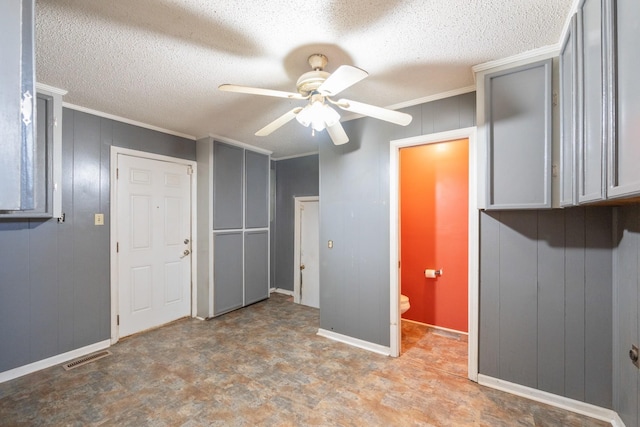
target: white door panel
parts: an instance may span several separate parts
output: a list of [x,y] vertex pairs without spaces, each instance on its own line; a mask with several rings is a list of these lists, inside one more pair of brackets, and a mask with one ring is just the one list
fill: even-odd
[[185,165],[118,154],[117,206],[118,274],[118,309],[120,317],[119,337],[125,336],[164,324],[190,314],[191,303],[190,292],[191,273],[190,246],[190,217],[191,201],[190,176]]
[[300,300],[301,304],[319,308],[319,201],[305,201],[301,202],[300,223],[301,236],[300,251],[301,272],[300,283]]

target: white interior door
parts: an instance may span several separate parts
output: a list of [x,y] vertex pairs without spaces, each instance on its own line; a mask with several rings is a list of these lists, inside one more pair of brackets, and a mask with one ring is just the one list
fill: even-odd
[[300,300],[301,304],[319,308],[319,201],[304,201],[300,203],[300,278]]
[[190,234],[191,198],[189,166],[169,162],[117,154],[117,232],[119,337],[125,336],[164,324],[190,314],[191,304],[190,286],[191,276],[191,238]]

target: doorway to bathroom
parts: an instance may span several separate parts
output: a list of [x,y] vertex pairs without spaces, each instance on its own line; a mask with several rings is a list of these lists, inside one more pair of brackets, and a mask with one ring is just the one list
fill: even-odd
[[[452,360],[456,352],[462,369],[456,368],[456,373],[477,381],[478,281],[478,217],[476,195],[475,148],[475,127],[401,140],[392,141],[390,166],[391,174],[391,231],[391,355],[396,356],[415,345],[428,345]],[[410,308],[402,315],[400,295],[408,296]],[[442,339],[459,341],[448,348],[437,349],[436,342],[447,343]],[[406,336],[403,342],[403,330]]]
[[294,281],[294,302],[319,309],[320,300],[319,271],[319,199],[316,195],[306,197],[294,197]]

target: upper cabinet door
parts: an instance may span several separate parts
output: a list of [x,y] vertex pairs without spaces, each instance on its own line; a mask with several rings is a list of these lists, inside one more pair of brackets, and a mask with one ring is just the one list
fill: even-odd
[[213,168],[213,230],[238,229],[243,229],[243,212],[244,162],[243,164],[244,151],[242,148],[214,141]]
[[245,150],[245,168],[246,182],[245,205],[245,228],[267,228],[269,225],[269,178],[270,174],[269,161],[269,156],[248,150]]
[[485,108],[488,146],[487,193],[487,209],[534,209],[551,207],[551,155],[552,133],[552,60],[550,59],[485,75]]
[[640,84],[638,84],[638,70],[640,70],[640,50],[638,46],[638,36],[640,32],[640,0],[618,0],[616,1],[607,1],[607,22],[610,27],[608,42],[610,47],[608,51],[610,97],[607,139],[609,140],[608,185],[607,194],[609,198],[627,197],[640,194]]
[[575,176],[576,172],[576,149],[578,92],[577,45],[577,20],[574,14],[562,45],[559,57],[560,79],[559,78],[560,94],[561,148],[560,201],[560,206],[570,206],[575,204],[576,200]]
[[605,199],[605,150],[603,128],[604,114],[604,92],[602,34],[603,5],[602,0],[584,0],[577,13],[580,59],[579,66],[581,78],[579,92],[581,97],[579,118],[580,130],[578,149],[578,202],[583,203],[601,200]]
[[32,176],[35,168],[34,161],[35,83],[33,37],[34,20],[33,16],[34,0],[3,0],[0,4],[0,26],[3,40],[0,44],[0,114],[0,187],[0,210],[12,211],[34,209],[34,201]]

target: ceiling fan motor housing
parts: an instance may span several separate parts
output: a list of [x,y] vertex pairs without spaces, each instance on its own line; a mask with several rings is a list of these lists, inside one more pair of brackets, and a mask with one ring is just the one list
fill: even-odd
[[329,77],[330,73],[323,71],[319,70],[315,70],[303,74],[296,82],[298,92],[303,95],[306,96],[314,91]]

